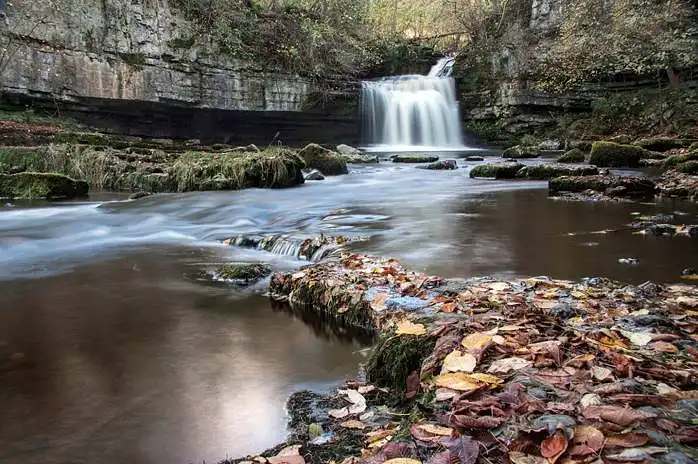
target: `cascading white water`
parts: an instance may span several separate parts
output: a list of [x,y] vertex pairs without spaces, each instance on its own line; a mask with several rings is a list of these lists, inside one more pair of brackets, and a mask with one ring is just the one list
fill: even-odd
[[450,57],[440,59],[432,68],[427,76],[419,75],[408,75],[383,78],[379,80],[362,82],[361,106],[363,130],[363,136],[367,150],[446,150],[463,148],[459,114],[459,106],[456,94],[454,79],[450,75],[455,58]]

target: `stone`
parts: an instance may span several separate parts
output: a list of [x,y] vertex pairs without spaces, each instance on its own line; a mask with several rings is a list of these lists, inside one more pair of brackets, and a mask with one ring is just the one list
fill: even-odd
[[601,141],[592,144],[591,152],[590,163],[600,167],[639,167],[639,161],[642,159],[650,159],[654,157],[652,153],[638,146],[618,144],[613,142]]
[[641,159],[639,162],[639,166],[646,167],[650,167],[661,166],[664,164],[665,160],[661,159]]
[[540,156],[541,152],[540,148],[536,146],[529,146],[517,145],[512,147],[508,148],[502,153],[502,157],[507,158],[517,159],[524,158],[535,158]]
[[305,162],[306,167],[319,170],[323,174],[327,176],[346,174],[348,173],[347,163],[338,153],[314,143],[307,145],[298,152],[298,156]]
[[439,160],[439,157],[434,155],[416,154],[405,154],[403,155],[395,155],[391,158],[393,163],[431,163]]
[[346,156],[359,156],[363,154],[364,153],[360,150],[354,147],[344,144],[339,144],[341,145],[337,145],[336,150],[339,154]]
[[484,161],[485,158],[481,156],[473,155],[474,156],[469,156],[464,159],[467,161],[473,162],[478,161]]
[[566,176],[554,178],[549,181],[549,189],[550,193],[555,194],[561,192],[583,192],[589,190],[606,194],[612,197],[627,197],[636,198],[651,197],[655,194],[657,187],[653,181],[647,178],[641,177],[630,177],[603,175],[591,175],[587,176]]
[[150,192],[141,191],[131,194],[129,197],[130,200],[135,200],[146,197],[152,195],[152,193]]
[[563,144],[560,140],[550,139],[549,139],[541,141],[538,145],[538,148],[545,151],[550,151],[559,150],[563,148]]
[[581,163],[585,161],[585,153],[578,148],[574,148],[561,155],[557,160],[558,163]]
[[325,177],[321,172],[316,169],[312,169],[307,172],[304,172],[304,178],[307,182],[309,180],[314,181],[319,180],[323,180],[326,178]]
[[666,169],[674,168],[679,165],[689,161],[698,161],[698,151],[689,151],[688,153],[678,154],[672,155],[665,158],[662,166]]
[[440,160],[422,167],[423,169],[434,170],[453,170],[457,169],[457,164],[455,160]]
[[698,161],[692,160],[691,161],[687,161],[676,166],[676,170],[685,174],[698,175]]
[[470,171],[469,176],[472,178],[483,178],[506,179],[514,179],[520,169],[524,167],[524,165],[519,163],[498,163],[496,164],[484,164],[473,167]]
[[664,152],[672,149],[689,147],[695,140],[680,139],[665,137],[654,137],[650,138],[644,138],[634,141],[633,144],[639,146],[648,150]]
[[0,174],[0,197],[7,198],[48,199],[70,199],[80,197],[86,197],[89,189],[87,182],[73,179],[62,174],[52,173],[23,172],[15,174]]
[[361,154],[357,155],[342,155],[340,154],[343,158],[348,164],[376,164],[380,161],[377,155],[370,155],[366,154],[366,155]]
[[238,264],[228,265],[217,268],[213,274],[213,279],[216,280],[232,281],[236,283],[245,284],[249,284],[268,276],[273,272],[269,265],[261,263],[253,263],[251,264]]
[[565,176],[586,176],[599,174],[597,166],[570,166],[562,164],[538,164],[536,165],[528,165],[524,166],[516,173],[516,177],[532,180],[548,180],[556,177]]

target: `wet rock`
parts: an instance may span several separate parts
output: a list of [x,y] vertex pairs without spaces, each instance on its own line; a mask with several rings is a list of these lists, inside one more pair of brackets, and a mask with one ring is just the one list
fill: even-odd
[[600,167],[638,167],[640,159],[650,159],[655,157],[652,153],[638,146],[632,145],[626,145],[602,141],[592,143],[590,163]]
[[224,240],[225,244],[250,248],[255,248],[277,254],[287,256],[292,256],[310,261],[319,261],[342,249],[348,243],[367,240],[364,236],[347,237],[341,236],[321,235],[309,238],[300,238],[287,235],[275,234],[273,235],[242,235]]
[[693,160],[691,161],[687,161],[683,163],[677,165],[675,169],[682,173],[693,175],[698,175],[698,161]]
[[598,168],[595,166],[570,166],[562,164],[539,164],[537,165],[528,165],[524,166],[516,173],[516,177],[534,180],[548,180],[556,177],[565,176],[586,176],[598,174]]
[[469,175],[472,178],[483,178],[506,179],[514,179],[519,171],[525,166],[519,163],[510,163],[485,164],[476,166],[471,169]]
[[608,141],[620,144],[626,144],[624,145],[632,144],[633,140],[634,140],[631,136],[624,134],[618,134],[620,135],[613,136],[609,138],[608,137]]
[[422,167],[423,169],[436,170],[453,170],[457,169],[457,165],[455,160],[440,160]]
[[663,152],[673,149],[689,147],[693,141],[693,140],[662,137],[654,137],[652,138],[644,138],[634,141],[633,144],[648,150]]
[[657,181],[657,187],[661,196],[666,197],[685,199],[692,201],[698,201],[698,176],[687,174],[673,170],[671,170],[664,173]]
[[676,234],[676,230],[674,225],[669,224],[655,224],[651,226],[646,230],[655,235],[660,236],[664,235],[668,235],[672,236]]
[[141,191],[131,194],[129,197],[130,200],[135,200],[146,197],[152,195],[152,193],[150,192]]
[[306,181],[310,180],[312,181],[319,180],[323,180],[326,178],[325,177],[321,172],[316,169],[311,169],[313,170],[305,170],[308,172],[304,172],[304,178]]
[[528,158],[535,158],[540,156],[541,152],[540,148],[536,146],[531,146],[517,145],[512,147],[508,148],[502,153],[502,157],[507,158],[515,159]]
[[467,161],[475,162],[476,161],[484,161],[485,158],[481,156],[474,155],[472,156],[468,156],[464,159]]
[[698,151],[692,151],[687,153],[679,154],[672,155],[666,158],[663,163],[663,167],[666,169],[670,169],[689,161],[698,161]]
[[360,150],[345,144],[341,144],[336,147],[337,151],[344,159],[347,163],[354,164],[374,164],[379,162],[378,155],[373,155],[365,154]]
[[344,156],[358,156],[363,154],[364,153],[360,150],[354,147],[344,144],[339,144],[341,145],[337,145],[336,150],[338,153]]
[[271,267],[269,265],[261,263],[255,263],[251,264],[235,264],[223,266],[216,269],[213,273],[213,280],[233,282],[244,285],[250,284],[270,275],[272,271]]
[[319,170],[323,174],[327,176],[346,174],[348,173],[347,163],[345,159],[336,152],[323,147],[317,144],[311,143],[298,152],[298,156],[303,160],[308,168]]
[[549,189],[550,193],[554,194],[558,192],[582,192],[590,190],[608,195],[612,197],[628,197],[635,198],[650,197],[654,195],[657,187],[652,180],[642,177],[630,177],[598,175],[592,175],[590,176],[565,176],[552,179],[549,182]]
[[645,167],[662,166],[666,160],[662,159],[642,159],[640,160],[639,161],[639,165],[643,167]]
[[549,139],[541,141],[538,145],[538,148],[542,150],[547,151],[559,150],[563,148],[563,144],[560,140],[550,139]]
[[561,155],[557,160],[558,163],[581,163],[585,161],[585,153],[578,148],[574,148]]
[[0,174],[0,197],[8,198],[47,199],[70,199],[78,197],[86,197],[89,189],[87,182],[73,179],[61,174],[49,173],[23,172],[15,174]]
[[439,160],[439,157],[434,155],[416,154],[406,154],[402,155],[396,155],[392,157],[392,163],[431,163]]

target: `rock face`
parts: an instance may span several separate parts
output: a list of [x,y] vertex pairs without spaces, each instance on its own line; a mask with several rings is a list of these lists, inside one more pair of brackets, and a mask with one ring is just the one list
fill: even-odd
[[78,197],[85,197],[88,193],[88,184],[84,181],[77,181],[64,175],[53,173],[22,172],[15,174],[0,174],[0,197],[10,198],[39,199],[70,199]]
[[343,157],[333,151],[313,143],[306,146],[298,152],[298,156],[303,160],[308,168],[319,170],[323,174],[328,176],[335,175],[348,174],[347,164]]

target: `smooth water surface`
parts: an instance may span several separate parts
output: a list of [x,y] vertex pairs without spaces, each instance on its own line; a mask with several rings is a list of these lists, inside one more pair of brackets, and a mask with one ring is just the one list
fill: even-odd
[[[163,463],[214,462],[225,457],[257,452],[283,439],[286,419],[283,406],[288,395],[299,388],[326,389],[357,372],[365,342],[316,325],[311,326],[272,306],[263,296],[203,284],[191,277],[197,270],[232,260],[265,261],[283,270],[304,264],[294,258],[222,245],[219,240],[241,233],[286,233],[302,237],[321,233],[366,235],[370,240],[352,245],[353,250],[395,256],[411,267],[446,276],[500,275],[505,276],[547,275],[569,279],[601,275],[638,284],[648,279],[676,283],[683,268],[698,265],[698,241],[685,237],[636,236],[625,225],[639,214],[674,214],[674,223],[698,223],[698,207],[683,203],[639,204],[592,204],[549,200],[545,182],[469,180],[467,163],[460,159],[457,171],[431,171],[390,163],[350,168],[352,173],[290,189],[156,195],[136,201],[125,201],[123,195],[95,195],[90,202],[19,205],[0,209],[0,396],[3,408],[0,424],[0,461],[48,463],[100,462]],[[639,258],[638,265],[619,264],[618,258]]]

